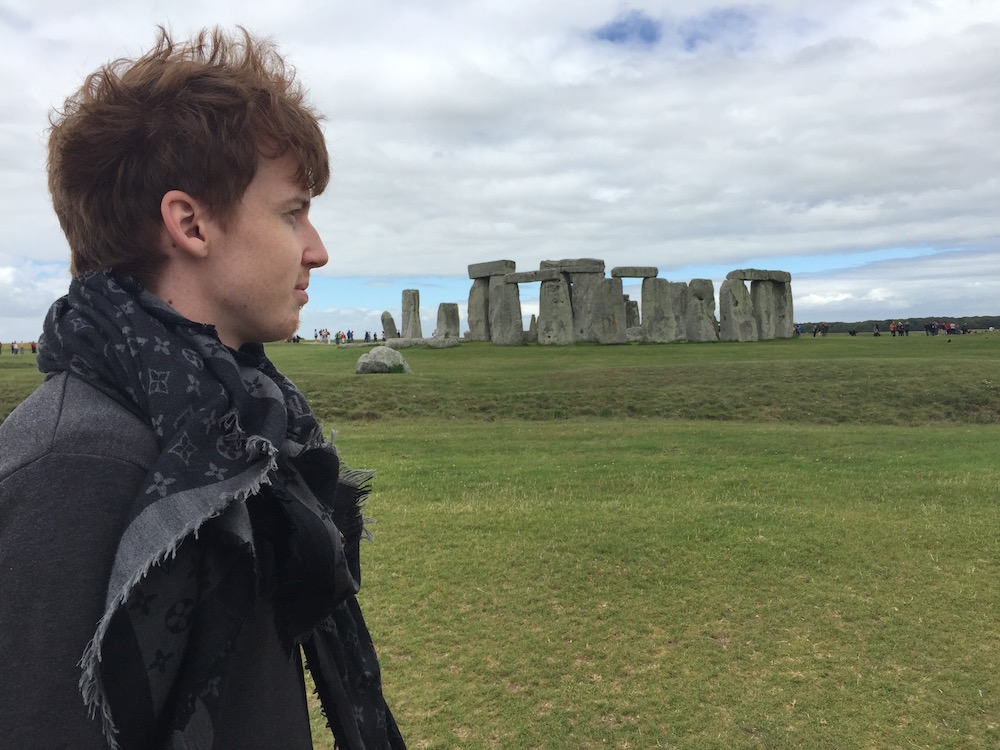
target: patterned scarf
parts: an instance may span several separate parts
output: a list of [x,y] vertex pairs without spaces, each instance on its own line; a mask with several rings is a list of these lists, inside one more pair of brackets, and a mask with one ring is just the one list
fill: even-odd
[[133,280],[102,271],[74,278],[67,296],[54,303],[46,319],[38,362],[43,373],[70,372],[103,392],[149,424],[161,452],[123,517],[102,617],[81,661],[81,691],[92,715],[99,713],[111,748],[211,748],[213,722],[236,639],[261,586],[254,544],[265,538],[274,551],[273,602],[277,631],[289,655],[301,644],[338,747],[361,750],[405,747],[383,697],[377,658],[355,597],[360,585],[359,542],[367,534],[361,514],[372,472],[344,470],[300,392],[267,359],[260,345],[247,345],[237,352],[223,346],[212,327],[188,321]]

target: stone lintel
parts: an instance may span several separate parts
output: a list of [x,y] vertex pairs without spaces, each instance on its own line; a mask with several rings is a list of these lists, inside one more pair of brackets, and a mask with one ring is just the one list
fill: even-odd
[[510,273],[505,275],[503,280],[507,283],[521,283],[542,282],[552,280],[559,280],[564,277],[561,271],[554,269],[531,271],[516,273]]
[[553,269],[568,273],[599,273],[603,274],[605,270],[605,264],[603,260],[586,258],[580,259],[544,260],[540,263],[539,270],[546,270]]
[[625,266],[613,267],[611,273],[611,278],[654,278],[658,276],[658,267]]
[[477,263],[468,265],[468,274],[470,279],[483,278],[487,278],[493,276],[504,275],[516,271],[516,265],[514,261],[510,260],[497,260],[495,261]]
[[773,270],[743,269],[738,269],[728,273],[726,278],[730,279],[748,281],[770,281],[782,283],[790,283],[791,277],[789,272]]

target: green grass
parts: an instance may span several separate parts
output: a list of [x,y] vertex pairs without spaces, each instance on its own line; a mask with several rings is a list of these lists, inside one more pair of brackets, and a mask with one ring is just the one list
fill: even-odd
[[[997,478],[1000,336],[910,338],[834,337],[744,344],[545,348],[469,345],[444,350],[404,349],[412,375],[354,375],[359,351],[301,344],[271,347],[272,357],[304,390],[350,464],[379,469],[371,502],[377,540],[363,549],[363,606],[382,658],[386,694],[411,748],[990,748],[1000,746],[1000,515]],[[35,381],[0,356],[0,395],[27,392]],[[317,747],[332,747],[318,730]]]
[[647,421],[640,423],[589,419],[564,422],[469,424],[429,431],[423,422],[397,424],[388,437],[374,424],[352,427],[342,446],[346,455],[395,457],[384,465],[373,504],[379,519],[376,543],[369,548],[365,603],[383,657],[387,688],[415,747],[682,747],[701,748],[990,747],[1000,739],[994,720],[1000,713],[997,647],[1000,643],[995,428],[829,427]]
[[320,416],[337,427],[353,421],[406,418],[547,420],[580,417],[740,420],[826,424],[883,424],[898,425],[996,423],[1000,417],[1000,377],[996,366],[1000,351],[1000,334],[957,337],[835,337],[741,344],[685,344],[607,347],[592,345],[505,348],[473,343],[445,350],[409,349],[402,351],[414,372],[407,376],[357,377],[353,369],[361,350],[307,345],[274,347],[271,351],[277,363],[294,377]]

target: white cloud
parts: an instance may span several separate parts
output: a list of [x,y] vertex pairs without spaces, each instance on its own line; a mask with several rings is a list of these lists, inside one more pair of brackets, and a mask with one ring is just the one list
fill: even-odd
[[[656,44],[617,44],[595,38],[592,31],[615,20],[623,8],[616,0],[582,0],[571,5],[528,3],[462,3],[446,0],[325,6],[294,0],[277,5],[234,3],[128,4],[11,1],[0,14],[0,120],[0,216],[5,230],[0,252],[26,274],[38,260],[65,261],[65,245],[47,203],[44,144],[47,112],[102,61],[147,47],[157,21],[185,34],[197,23],[240,23],[272,35],[298,69],[322,112],[333,161],[333,181],[315,205],[315,218],[332,252],[327,276],[463,276],[468,263],[510,257],[525,271],[547,258],[598,257],[614,265],[657,265],[665,277],[692,265],[743,268],[751,257],[775,267],[813,257],[825,280],[795,281],[796,310],[823,309],[854,319],[871,305],[905,304],[913,309],[980,306],[967,314],[994,312],[998,271],[992,264],[973,266],[958,260],[957,251],[982,259],[1000,249],[1000,153],[991,147],[1000,113],[999,4],[972,0],[928,1],[849,0],[822,4],[772,0],[725,13],[697,0],[646,3],[641,13],[661,31]],[[934,261],[911,260],[886,274],[878,264],[838,270],[823,259],[835,252],[921,247],[947,254]],[[948,264],[947,279],[901,273]],[[360,330],[373,313],[343,307]],[[378,310],[399,307],[395,293],[371,303]]]

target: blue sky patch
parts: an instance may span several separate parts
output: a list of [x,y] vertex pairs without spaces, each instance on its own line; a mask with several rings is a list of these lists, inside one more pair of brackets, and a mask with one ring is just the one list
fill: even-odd
[[636,43],[648,46],[653,46],[661,39],[662,33],[661,24],[641,11],[633,10],[621,14],[614,20],[600,27],[593,32],[594,39],[616,43]]

